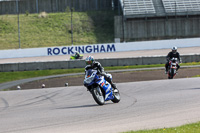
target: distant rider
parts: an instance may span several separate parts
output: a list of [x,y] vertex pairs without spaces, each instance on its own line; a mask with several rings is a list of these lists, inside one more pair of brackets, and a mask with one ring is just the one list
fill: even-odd
[[80,53],[76,51],[75,52],[75,56],[74,54],[75,59],[79,59],[80,57]]
[[85,71],[89,69],[92,69],[97,70],[97,74],[104,76],[105,80],[109,82],[111,85],[113,89],[117,89],[115,84],[112,82],[111,78],[108,77],[104,71],[104,69],[99,62],[95,61],[94,60],[93,56],[88,56],[85,60],[87,66],[85,67]]
[[[172,51],[168,53],[167,57],[166,58],[167,61],[165,65],[165,73],[167,74],[168,73],[169,61],[173,58],[177,58],[180,63],[181,61],[180,55],[177,51],[177,47],[175,45],[173,48],[172,46]],[[181,65],[177,64],[177,70],[181,67],[179,66]]]

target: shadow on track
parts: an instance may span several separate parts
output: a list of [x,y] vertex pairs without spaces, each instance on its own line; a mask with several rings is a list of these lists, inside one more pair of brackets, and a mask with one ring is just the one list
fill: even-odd
[[[97,107],[97,106],[101,107],[101,106],[97,104],[94,104],[90,105],[83,105],[77,106],[67,107],[55,108],[58,109],[67,109],[80,108],[84,108]],[[105,103],[104,106],[110,104],[114,104],[112,103]]]

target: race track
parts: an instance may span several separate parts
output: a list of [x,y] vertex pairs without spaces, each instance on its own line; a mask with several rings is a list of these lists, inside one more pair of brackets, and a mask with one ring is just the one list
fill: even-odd
[[124,131],[133,130],[155,128],[161,128],[175,126],[200,121],[200,83],[199,85],[200,78],[188,78],[186,79],[162,80],[139,82],[125,83],[117,84],[121,94],[121,101],[117,104],[113,104],[112,102],[108,102],[103,106],[98,106],[93,99],[90,93],[83,86],[71,87],[26,90],[10,91],[0,91],[0,133],[96,133],[96,132],[100,133],[104,132],[109,133],[116,133]]

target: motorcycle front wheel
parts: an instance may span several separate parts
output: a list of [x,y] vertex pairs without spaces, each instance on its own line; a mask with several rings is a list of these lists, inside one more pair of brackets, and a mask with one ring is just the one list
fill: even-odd
[[102,92],[99,86],[98,87],[91,89],[91,93],[93,97],[97,104],[102,105],[105,103],[105,100]]
[[170,72],[168,79],[173,79],[174,75],[174,69],[171,69]]

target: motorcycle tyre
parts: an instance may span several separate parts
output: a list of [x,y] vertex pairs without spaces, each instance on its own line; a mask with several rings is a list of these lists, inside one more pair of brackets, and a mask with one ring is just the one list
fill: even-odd
[[[120,101],[121,98],[120,97],[119,89],[117,93],[116,92],[113,92],[114,99],[111,100],[113,103],[118,103]],[[116,95],[116,94],[118,94]],[[117,95],[119,95],[117,96]]]
[[173,79],[174,75],[174,70],[173,69],[169,72],[171,72],[169,75],[168,79]]
[[102,105],[106,104],[105,103],[105,100],[102,92],[100,88],[100,94],[101,92],[100,96],[101,94],[102,98],[100,101],[97,95],[98,91],[97,88],[93,88],[92,90],[91,88],[91,93],[93,97],[97,104]]
[[174,75],[174,69],[172,69],[171,72],[171,79],[173,79]]

